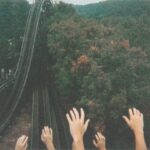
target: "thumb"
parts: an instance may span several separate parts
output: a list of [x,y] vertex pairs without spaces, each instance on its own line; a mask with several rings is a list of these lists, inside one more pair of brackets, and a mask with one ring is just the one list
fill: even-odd
[[123,120],[124,119],[128,126],[130,125],[130,121],[126,116],[122,116]]
[[89,122],[90,122],[90,119],[86,120],[86,121],[84,125],[84,132],[87,130]]
[[95,140],[93,140],[93,143],[96,148],[98,146]]

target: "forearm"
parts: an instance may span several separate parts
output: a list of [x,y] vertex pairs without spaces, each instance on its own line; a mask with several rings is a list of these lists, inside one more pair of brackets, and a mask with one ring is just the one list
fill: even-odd
[[98,150],[107,150],[105,146],[104,148],[98,148]]
[[135,145],[136,149],[134,150],[147,150],[146,142],[145,141],[144,132],[143,131],[139,131],[134,133],[135,139]]
[[83,139],[79,139],[81,140],[77,140],[73,141],[72,146],[72,150],[84,150],[84,144]]
[[100,149],[100,148],[97,150],[108,150],[106,148],[104,149]]
[[54,143],[50,143],[46,145],[47,149],[48,150],[55,150],[55,148],[53,144]]

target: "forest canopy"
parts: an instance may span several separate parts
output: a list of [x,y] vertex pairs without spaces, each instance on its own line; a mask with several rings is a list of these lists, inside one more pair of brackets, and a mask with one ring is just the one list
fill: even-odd
[[[107,128],[107,133],[110,138],[110,141],[116,142],[116,139],[120,138],[119,142],[123,142],[124,137],[130,143],[131,143],[125,128],[121,119],[121,116],[126,112],[129,107],[136,107],[140,109],[144,112],[147,125],[145,130],[148,130],[150,123],[148,120],[150,103],[149,99],[150,95],[150,48],[149,50],[150,31],[149,27],[150,23],[149,17],[150,3],[146,1],[109,1],[106,2],[84,6],[73,6],[76,8],[77,14],[73,13],[71,18],[68,14],[62,13],[60,18],[52,23],[49,27],[48,41],[49,53],[53,59],[53,62],[50,67],[53,74],[53,87],[57,93],[57,99],[64,102],[64,101],[84,107],[92,120],[94,127],[102,129]],[[123,134],[125,135],[121,138],[119,137]]]
[[1,0],[0,3],[0,36],[1,34],[0,41],[0,68],[4,67],[5,68],[13,68],[17,61],[19,54],[23,37],[25,31],[25,27],[29,9],[30,7],[27,1],[25,0],[13,0],[15,1],[9,0]]

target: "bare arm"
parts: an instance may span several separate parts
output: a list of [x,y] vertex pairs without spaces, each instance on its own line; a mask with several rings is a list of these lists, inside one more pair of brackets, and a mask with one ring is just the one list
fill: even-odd
[[47,126],[45,126],[42,130],[41,139],[42,141],[45,145],[47,149],[48,150],[55,150],[55,148],[53,142],[53,133],[52,129]]
[[131,130],[132,130],[135,137],[135,149],[138,150],[147,150],[147,148],[144,136],[144,125],[143,114],[138,110],[134,108],[133,109],[129,109],[129,118],[125,116],[123,116],[124,119],[127,124]]
[[139,131],[135,133],[134,132],[135,138],[135,142],[136,150],[147,150],[146,143],[145,142],[144,133],[140,131]]
[[72,146],[72,150],[84,150],[84,144],[83,139],[78,139],[77,141],[73,141]]
[[85,121],[85,114],[83,110],[84,109],[80,109],[80,116],[79,113],[76,108],[74,108],[68,113],[70,114],[66,114],[67,119],[69,124],[70,130],[71,135],[73,139],[72,148],[72,150],[84,150],[84,145],[83,138],[84,134],[86,131],[88,126],[89,120],[89,119]]

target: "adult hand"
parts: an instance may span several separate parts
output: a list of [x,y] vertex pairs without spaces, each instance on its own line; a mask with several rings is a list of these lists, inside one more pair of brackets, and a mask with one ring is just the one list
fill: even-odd
[[134,108],[133,109],[129,109],[129,118],[125,116],[123,116],[123,118],[129,127],[133,132],[135,137],[135,149],[138,150],[147,150],[147,148],[144,136],[144,129],[143,131],[144,125],[143,115],[138,109]]
[[138,109],[134,108],[132,109],[130,109],[128,110],[129,114],[129,118],[125,116],[123,116],[123,118],[131,130],[135,133],[139,132],[143,132],[144,125],[143,116],[143,115]]
[[74,109],[70,110],[69,114],[66,114],[67,119],[69,124],[70,130],[70,132],[74,141],[77,141],[83,139],[84,134],[86,131],[90,120],[89,119],[85,121],[85,114],[83,109],[81,107],[80,111],[80,115],[76,108],[72,108]]
[[53,142],[53,133],[52,129],[47,126],[46,126],[42,129],[41,140],[43,143],[44,143],[48,150],[54,150],[55,148]]
[[23,135],[22,137],[21,135],[20,139],[19,137],[16,143],[16,145],[15,150],[26,150],[28,145],[27,143],[28,141],[28,136]]

